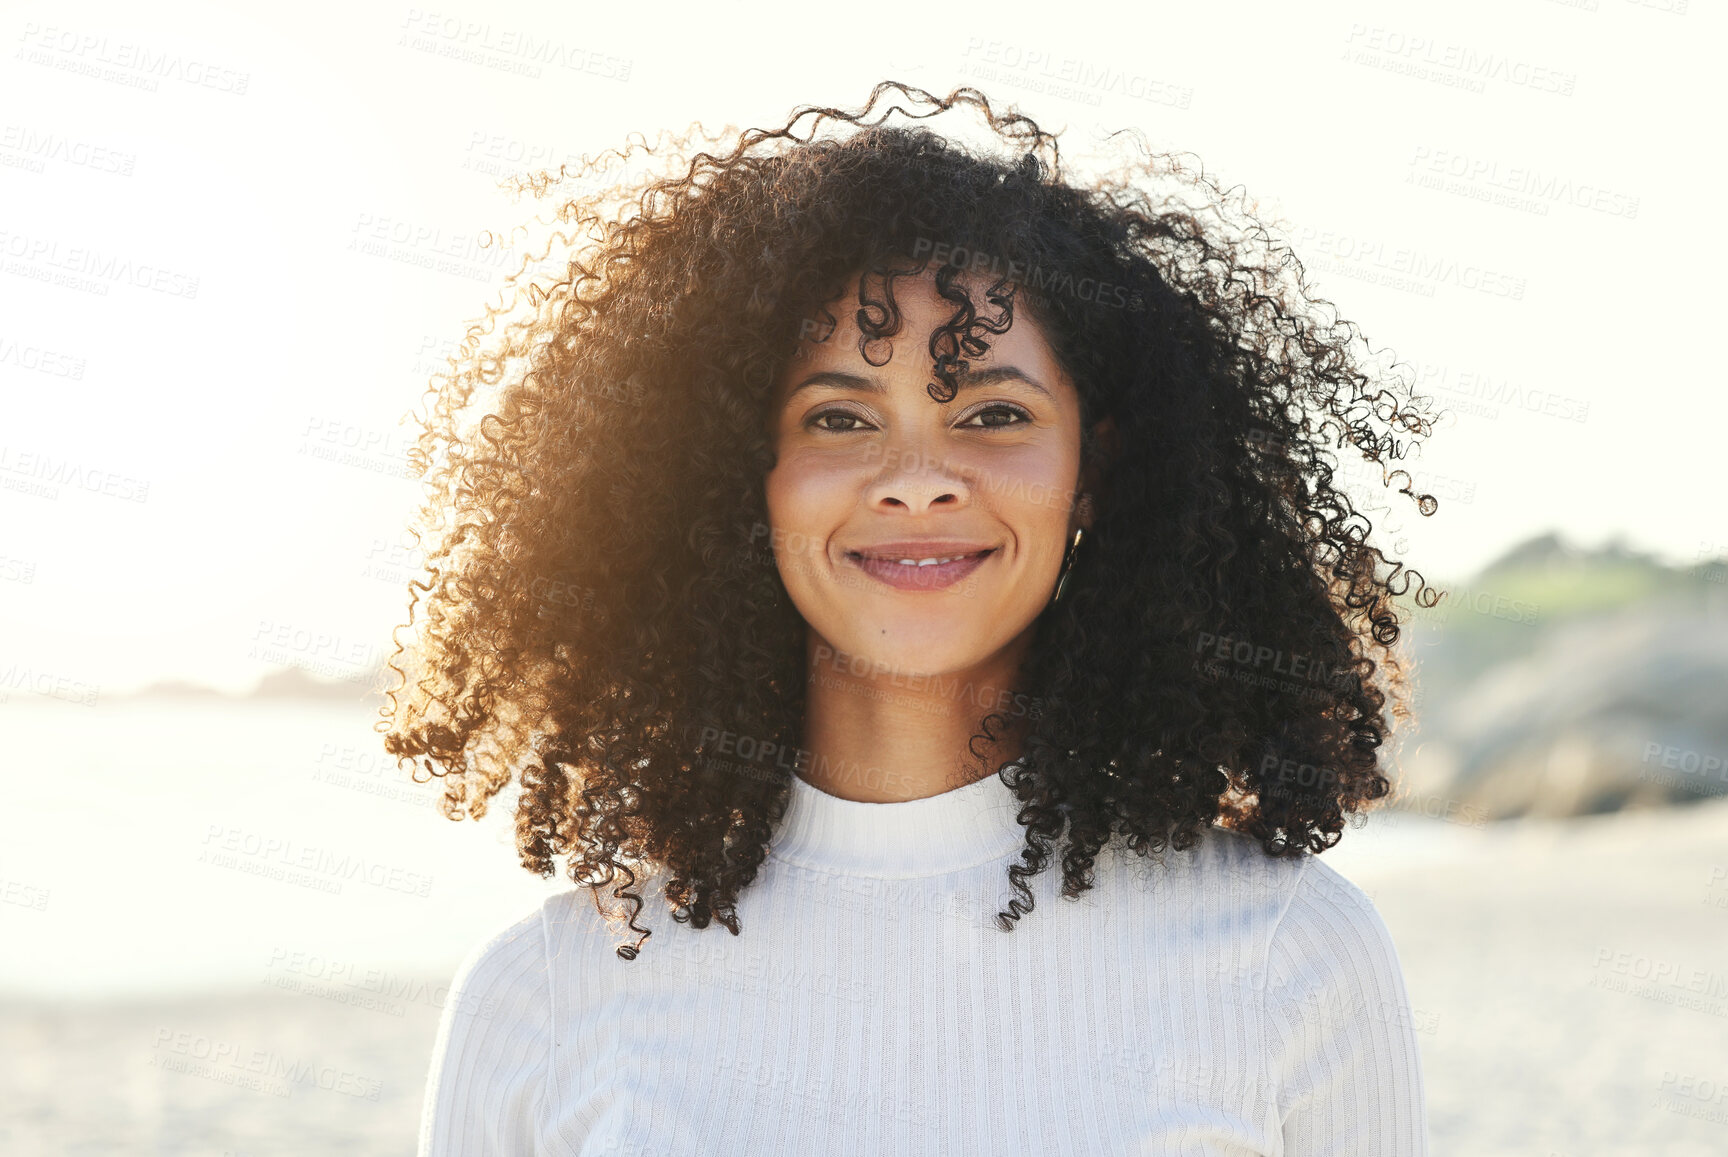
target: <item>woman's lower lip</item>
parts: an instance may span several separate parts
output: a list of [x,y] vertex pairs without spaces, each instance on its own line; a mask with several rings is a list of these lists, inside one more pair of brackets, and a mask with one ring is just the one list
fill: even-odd
[[895,560],[848,555],[847,560],[873,577],[899,590],[922,591],[944,589],[964,580],[996,552],[993,550],[943,563],[924,565],[905,565]]

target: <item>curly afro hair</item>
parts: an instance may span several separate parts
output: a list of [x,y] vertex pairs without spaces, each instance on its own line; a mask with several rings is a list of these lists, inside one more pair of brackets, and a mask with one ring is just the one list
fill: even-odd
[[[1090,889],[1095,858],[1117,833],[1142,856],[1193,847],[1213,824],[1253,836],[1272,857],[1317,853],[1337,843],[1347,818],[1390,793],[1376,753],[1410,711],[1395,602],[1416,580],[1418,605],[1434,605],[1434,591],[1367,541],[1372,525],[1331,482],[1346,442],[1429,515],[1438,504],[1390,466],[1433,428],[1402,376],[1382,372],[1357,328],[1307,291],[1301,264],[1246,207],[1176,156],[1150,153],[1136,134],[1135,158],[1096,180],[1069,182],[1053,135],[966,87],[946,96],[883,82],[858,111],[803,106],[780,129],[746,129],[689,156],[698,129],[515,181],[518,195],[581,191],[518,232],[545,234],[433,384],[412,459],[429,492],[418,528],[427,572],[411,583],[409,615],[380,729],[388,752],[445,779],[441,810],[450,819],[484,816],[488,800],[519,777],[514,830],[521,864],[545,877],[564,854],[572,881],[624,900],[636,941],[616,950],[632,960],[646,939],[638,880],[660,874],[674,920],[740,932],[736,899],[757,876],[790,796],[792,768],[782,759],[719,760],[715,735],[750,736],[758,753],[798,751],[805,693],[804,628],[768,551],[764,477],[774,462],[766,409],[777,374],[858,273],[931,268],[955,312],[929,339],[935,398],[1000,329],[976,311],[959,273],[994,276],[991,302],[1029,310],[1078,388],[1085,422],[1112,417],[1120,446],[1106,461],[1096,525],[1064,599],[1043,613],[1020,689],[1037,705],[1017,759],[995,769],[1018,796],[1027,845],[1007,873],[1017,896],[996,919],[1005,931],[1034,906],[1026,880],[1046,869],[1060,839],[1064,897]],[[893,300],[869,300],[859,279],[861,340],[898,330]],[[920,123],[952,110],[985,131],[970,146]],[[979,737],[991,742],[1006,717],[980,708]]]

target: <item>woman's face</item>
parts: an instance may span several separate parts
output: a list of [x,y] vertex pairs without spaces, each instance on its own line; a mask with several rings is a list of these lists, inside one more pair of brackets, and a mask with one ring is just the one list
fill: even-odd
[[[1024,308],[981,358],[972,359],[952,402],[935,403],[925,389],[934,379],[928,336],[953,313],[926,276],[897,280],[894,294],[904,322],[884,366],[873,366],[860,355],[854,313],[856,282],[831,309],[840,325],[824,342],[805,341],[777,384],[771,422],[777,458],[766,492],[776,564],[817,648],[826,645],[854,671],[901,674],[935,675],[968,670],[1029,639],[1033,621],[1050,600],[1073,528],[1090,524],[1089,508],[1075,502],[1082,467],[1079,396]],[[982,286],[974,282],[972,300],[983,303]],[[884,342],[870,348],[880,360]]]

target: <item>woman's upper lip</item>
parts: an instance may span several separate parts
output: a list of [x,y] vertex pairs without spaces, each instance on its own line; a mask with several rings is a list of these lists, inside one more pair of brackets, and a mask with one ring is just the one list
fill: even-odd
[[847,548],[846,553],[869,558],[896,560],[952,557],[971,555],[996,549],[988,544],[950,540],[918,540],[883,543]]

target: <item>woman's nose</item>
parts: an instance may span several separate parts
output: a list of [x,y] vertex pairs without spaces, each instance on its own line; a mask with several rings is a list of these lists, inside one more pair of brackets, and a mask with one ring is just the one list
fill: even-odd
[[888,447],[884,449],[881,469],[869,485],[869,500],[872,506],[905,510],[911,513],[923,513],[934,508],[959,508],[969,500],[971,487],[954,464],[913,448]]

